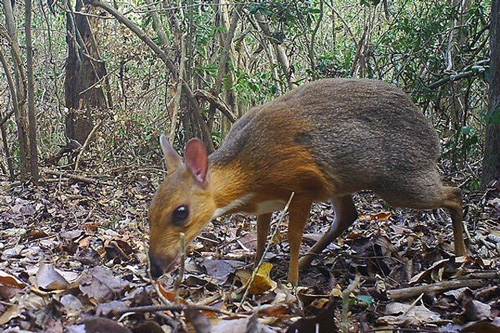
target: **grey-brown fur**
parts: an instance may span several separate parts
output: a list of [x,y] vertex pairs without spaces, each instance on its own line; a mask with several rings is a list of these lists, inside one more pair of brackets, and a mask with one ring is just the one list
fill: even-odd
[[[287,156],[281,156],[278,146],[290,142],[307,147],[325,173],[341,180],[341,191],[337,195],[355,192],[364,189],[374,190],[392,204],[414,207],[428,207],[439,193],[429,196],[430,192],[440,190],[434,185],[440,181],[435,165],[440,153],[438,136],[428,121],[402,90],[381,81],[362,79],[324,79],[295,89],[280,97],[249,112],[234,125],[223,146],[210,157],[213,164],[226,163],[232,159],[243,158],[245,162],[263,168]],[[302,131],[287,130],[287,124],[304,124]],[[280,119],[281,124],[277,126],[275,119]],[[401,197],[403,188],[405,196]]]

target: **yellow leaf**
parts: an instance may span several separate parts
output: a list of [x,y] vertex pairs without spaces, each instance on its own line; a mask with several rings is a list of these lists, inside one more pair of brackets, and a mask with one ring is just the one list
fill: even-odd
[[389,219],[392,215],[392,213],[390,212],[378,212],[380,213],[376,213],[368,215],[362,215],[358,218],[361,220],[376,220],[385,221]]
[[373,214],[372,216],[373,218],[371,219],[377,219],[383,221],[385,221],[389,219],[392,215],[392,213],[390,212],[379,212],[381,213]]
[[342,287],[338,284],[331,290],[330,295],[334,297],[339,297],[340,299],[343,295]]
[[269,277],[273,265],[269,263],[265,263],[261,266],[256,274],[252,284],[248,287],[249,281],[250,283],[251,273],[247,271],[241,271],[237,272],[237,276],[241,279],[244,285],[244,288],[249,288],[249,293],[254,295],[258,294],[262,294],[270,290],[274,290],[278,284]]

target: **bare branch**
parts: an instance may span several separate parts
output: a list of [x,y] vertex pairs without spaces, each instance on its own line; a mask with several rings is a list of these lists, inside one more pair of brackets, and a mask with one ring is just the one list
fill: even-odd
[[148,46],[165,64],[172,73],[174,77],[180,80],[189,102],[193,107],[196,117],[200,120],[199,123],[209,152],[213,152],[214,148],[211,138],[211,134],[206,123],[203,120],[202,112],[191,89],[187,83],[179,77],[179,72],[177,68],[164,51],[140,28],[109,4],[98,0],[85,0],[86,4],[92,5],[103,9],[115,17],[118,21],[126,26]]
[[201,90],[199,89],[194,91],[194,93],[195,97],[203,99],[207,101],[221,111],[228,119],[231,123],[234,123],[237,119],[237,118],[231,111],[224,101],[205,90]]

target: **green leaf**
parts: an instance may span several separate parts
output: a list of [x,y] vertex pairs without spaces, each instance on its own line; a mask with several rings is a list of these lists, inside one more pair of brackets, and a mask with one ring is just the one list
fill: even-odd
[[149,15],[147,15],[144,20],[140,26],[144,29],[148,27],[148,25],[152,23],[152,17]]
[[474,133],[474,129],[468,126],[463,126],[461,129],[462,134],[466,135],[470,135]]
[[477,73],[481,73],[486,71],[486,68],[483,66],[475,65],[471,67],[472,71],[472,72]]
[[380,2],[380,0],[360,0],[360,3],[361,5],[369,7],[370,6],[377,6]]
[[374,298],[372,296],[368,295],[358,295],[357,298],[358,301],[361,302],[365,303],[369,305],[370,305],[374,303]]
[[198,68],[199,71],[203,71],[214,75],[217,74],[218,68],[217,66],[213,65],[209,66],[204,66],[198,67]]

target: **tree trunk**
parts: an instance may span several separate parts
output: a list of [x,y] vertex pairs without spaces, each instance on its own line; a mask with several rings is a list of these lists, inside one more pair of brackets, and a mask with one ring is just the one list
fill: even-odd
[[491,78],[489,96],[489,102],[486,129],[486,137],[485,150],[483,162],[483,167],[482,186],[484,187],[494,180],[500,181],[500,0],[492,0],[491,21],[490,56]]
[[267,20],[261,12],[258,11],[253,14],[259,26],[264,34],[268,39],[273,46],[276,54],[277,59],[283,74],[287,82],[287,86],[288,90],[292,89],[296,84],[295,80],[294,73],[290,65],[289,59],[283,46],[278,43],[272,34]]
[[27,89],[28,111],[28,133],[29,145],[30,173],[34,183],[38,184],[39,175],[38,168],[37,130],[34,96],[35,95],[33,65],[33,55],[32,36],[31,32],[32,28],[32,0],[25,0],[25,24],[26,54]]
[[[17,29],[12,6],[10,0],[3,0],[3,8],[10,46],[10,50],[13,62],[13,69],[15,80],[15,85],[9,84],[17,127],[20,155],[20,177],[23,181],[27,179],[30,168],[30,155],[27,131],[28,127],[28,120],[26,106],[26,100],[27,96],[26,89],[26,78],[23,66],[23,61],[21,57],[21,51],[17,34]],[[7,74],[9,69],[5,58],[2,54],[2,64]]]
[[[217,76],[215,83],[215,87],[212,92],[217,97],[219,97],[222,89],[223,80],[225,79],[227,84],[225,88],[226,102],[234,114],[236,114],[236,93],[233,88],[233,83],[234,79],[230,69],[230,63],[234,61],[234,55],[235,53],[233,45],[234,34],[240,17],[243,6],[242,4],[235,6],[232,17],[230,18],[228,3],[224,0],[220,0],[218,4],[218,26],[223,26],[228,33],[219,32],[219,42],[223,49],[219,57],[219,62]],[[231,123],[224,115],[221,119],[220,133],[222,138],[227,134],[228,130],[231,126]],[[212,103],[211,106],[209,120],[209,129],[213,131],[213,124],[215,113],[215,107]]]
[[[15,177],[14,173],[14,169],[12,161],[12,158],[8,144],[7,132],[5,128],[5,124],[3,123],[1,124],[0,125],[0,132],[2,137],[3,147],[5,154],[6,160],[9,176],[9,180],[13,181]],[[0,119],[3,119],[3,114],[0,109]]]
[[[68,9],[67,18],[67,35],[66,39],[68,46],[68,56],[66,60],[65,93],[65,103],[69,111],[66,117],[66,134],[69,139],[73,139],[83,144],[92,130],[94,125],[93,124],[92,109],[107,109],[111,106],[111,101],[107,99],[102,86],[106,84],[96,84],[100,82],[106,83],[105,78],[107,73],[104,62],[100,60],[100,56],[87,16],[76,14]],[[76,12],[83,11],[83,2],[80,0],[76,0]]]

